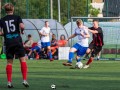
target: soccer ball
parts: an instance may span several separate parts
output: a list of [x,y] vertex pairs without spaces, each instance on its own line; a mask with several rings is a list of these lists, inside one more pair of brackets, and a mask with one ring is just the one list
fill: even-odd
[[81,69],[83,67],[83,63],[81,62],[77,62],[75,66],[75,68]]
[[52,89],[56,89],[56,85],[52,84],[51,87]]

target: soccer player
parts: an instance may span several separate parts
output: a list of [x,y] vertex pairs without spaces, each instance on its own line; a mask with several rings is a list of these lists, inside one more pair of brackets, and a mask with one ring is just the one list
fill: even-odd
[[42,48],[45,48],[43,49],[47,48],[47,51],[50,61],[53,61],[51,50],[50,43],[50,38],[51,30],[50,32],[49,22],[47,21],[45,21],[45,25],[39,32],[41,36],[41,42]]
[[76,21],[77,27],[75,30],[75,33],[68,38],[68,40],[75,37],[76,36],[78,36],[78,42],[74,45],[73,46],[70,50],[69,53],[69,60],[66,62],[62,64],[65,66],[72,66],[72,60],[74,57],[74,53],[77,52],[77,62],[80,62],[81,60],[79,57],[83,56],[85,54],[88,47],[88,39],[90,36],[88,32],[88,28],[84,26],[83,25],[83,21],[79,19]]
[[90,31],[93,35],[93,39],[89,46],[89,47],[86,53],[89,54],[91,51],[91,55],[88,61],[84,67],[82,68],[88,68],[89,66],[92,62],[95,56],[99,54],[99,53],[102,49],[103,44],[104,46],[103,37],[103,32],[101,27],[99,27],[99,22],[97,20],[93,20],[93,27],[89,28],[89,33]]
[[[12,67],[14,55],[17,55],[19,58],[21,65],[21,70],[23,78],[23,82],[22,83],[25,87],[29,87],[29,85],[26,80],[27,80],[27,66],[26,61],[24,55],[25,57],[25,52],[23,46],[22,39],[20,35],[20,32],[23,33],[24,27],[24,25],[22,21],[21,17],[13,14],[14,12],[14,6],[10,3],[8,3],[4,5],[4,9],[5,9],[7,15],[5,17],[1,18],[0,22],[0,26],[2,30],[3,28],[3,32],[0,32],[0,34],[3,34],[4,36],[5,43],[6,47],[6,54],[7,60],[6,71],[8,84],[7,85],[8,88],[13,88],[12,81]],[[21,30],[18,29],[20,28]]]
[[101,54],[101,50],[97,55],[97,60],[100,60]]

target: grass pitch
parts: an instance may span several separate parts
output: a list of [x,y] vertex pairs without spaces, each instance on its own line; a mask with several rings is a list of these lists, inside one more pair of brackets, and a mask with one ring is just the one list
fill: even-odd
[[[94,61],[90,69],[69,69],[69,67],[66,67],[62,65],[62,62],[67,62],[65,61],[57,61],[51,62],[48,60],[29,60],[27,61],[29,69],[28,77],[28,81],[30,85],[30,87],[28,88],[23,87],[22,83],[21,85],[22,80],[22,76],[20,72],[20,65],[18,60],[14,60],[13,69],[13,81],[14,89],[10,89],[13,90],[52,90],[50,86],[52,85],[50,84],[55,84],[56,86],[56,90],[120,90],[120,61]],[[5,70],[6,60],[0,60],[0,90],[9,90],[6,86],[6,77]],[[74,66],[75,64],[75,59],[73,62]],[[81,61],[84,63],[87,61]]]

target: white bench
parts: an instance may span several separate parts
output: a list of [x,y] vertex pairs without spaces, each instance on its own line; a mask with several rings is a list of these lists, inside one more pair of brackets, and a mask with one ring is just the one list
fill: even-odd
[[69,56],[69,53],[70,47],[59,47],[58,50],[58,60],[68,60]]

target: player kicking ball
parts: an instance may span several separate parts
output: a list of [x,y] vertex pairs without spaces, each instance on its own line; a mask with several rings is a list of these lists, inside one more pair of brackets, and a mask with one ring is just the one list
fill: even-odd
[[90,34],[88,32],[88,28],[83,25],[83,21],[79,19],[76,21],[77,27],[75,30],[75,33],[68,38],[68,40],[77,36],[78,36],[78,42],[74,45],[73,46],[70,50],[69,53],[69,60],[66,62],[62,64],[65,66],[72,66],[72,60],[74,57],[74,53],[77,52],[77,62],[80,62],[81,60],[81,58],[79,57],[81,57],[85,54],[88,47],[88,39],[90,36]]
[[22,83],[25,87],[29,87],[29,85],[27,81],[26,82],[27,78],[27,66],[25,58],[25,53],[22,42],[22,39],[20,35],[20,31],[19,28],[21,29],[21,33],[23,33],[24,27],[24,25],[22,21],[21,17],[13,14],[14,12],[14,6],[10,3],[8,3],[4,5],[4,9],[5,9],[7,15],[0,20],[0,28],[4,31],[0,31],[0,34],[3,34],[5,42],[6,48],[6,54],[7,60],[6,71],[8,84],[7,85],[8,88],[13,88],[14,86],[12,84],[12,67],[14,55],[17,55],[19,58],[21,65],[21,70],[23,78],[23,82]]

